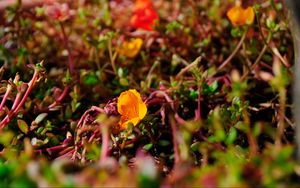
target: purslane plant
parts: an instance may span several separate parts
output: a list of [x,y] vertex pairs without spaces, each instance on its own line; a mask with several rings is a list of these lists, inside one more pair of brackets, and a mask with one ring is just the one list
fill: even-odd
[[10,121],[18,114],[26,101],[29,95],[33,88],[36,84],[38,82],[43,78],[43,72],[44,70],[42,64],[44,63],[42,62],[35,65],[28,65],[28,67],[34,70],[33,76],[32,76],[31,80],[27,83],[25,83],[21,81],[19,81],[20,77],[19,75],[16,75],[14,82],[8,82],[8,84],[6,88],[6,92],[1,102],[1,111],[4,111],[4,107],[5,103],[7,99],[11,93],[12,88],[16,89],[17,93],[14,98],[13,104],[11,108],[5,107],[9,109],[6,112],[6,116],[1,120],[0,125],[1,129],[5,128]]

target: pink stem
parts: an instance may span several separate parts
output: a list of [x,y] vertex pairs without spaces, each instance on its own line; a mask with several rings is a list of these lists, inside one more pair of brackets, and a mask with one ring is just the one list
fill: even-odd
[[34,74],[31,80],[28,84],[28,87],[21,101],[13,111],[12,109],[12,112],[6,115],[6,117],[0,122],[0,126],[2,130],[10,121],[12,116],[13,117],[15,114],[19,113],[18,112],[25,102],[28,96],[37,80],[38,76],[38,70],[35,68]]
[[4,96],[3,97],[2,101],[0,105],[0,111],[4,110],[3,109],[3,107],[11,91],[11,87],[12,88],[10,84],[8,84],[6,92]]
[[[174,101],[170,98],[166,92],[159,90],[152,92],[148,99],[152,98],[154,96],[163,96],[165,99],[170,105],[175,114],[175,118],[178,123],[180,124],[184,124],[185,122],[186,121],[182,119],[176,111],[175,108]],[[148,103],[149,100],[144,101],[147,103]]]
[[58,155],[65,155],[63,154],[68,153],[74,149],[71,145],[70,147],[68,147],[59,152]]
[[21,101],[14,111],[12,112],[15,114],[16,114],[25,102],[28,96],[36,82],[38,77],[38,71],[35,71],[32,79],[28,84],[28,87]]
[[171,116],[172,115],[169,115],[170,125],[171,123],[172,137],[173,137],[172,142],[173,140],[174,153],[175,167],[178,163],[179,165],[180,160],[179,147],[177,141],[177,131],[176,124],[174,120]]
[[64,145],[60,145],[58,146],[54,146],[46,149],[47,153],[50,155],[51,155],[56,152],[60,151],[66,148],[66,146]]
[[61,103],[61,102],[66,96],[69,90],[69,86],[66,86],[61,94],[57,100],[50,105],[49,104],[48,109],[50,109],[56,106],[57,104]]
[[99,112],[100,113],[105,113],[105,111],[103,109],[96,106],[92,106],[91,109],[90,109],[86,111],[85,112],[80,119],[77,125],[77,128],[81,128],[79,127],[83,126],[84,122],[85,119],[90,112],[95,111]]
[[108,155],[109,141],[109,134],[107,124],[106,126],[105,124],[101,126],[102,130],[102,147],[100,160],[100,164],[104,164],[106,160]]
[[74,149],[70,151],[69,152],[64,154],[64,155],[58,157],[54,160],[59,160],[72,158],[73,154],[74,156],[75,150]]
[[96,136],[96,132],[95,131],[89,139],[88,142],[91,143],[95,137]]
[[12,107],[11,110],[12,111],[16,108],[20,100],[21,100],[22,95],[20,92],[18,93],[17,94]]

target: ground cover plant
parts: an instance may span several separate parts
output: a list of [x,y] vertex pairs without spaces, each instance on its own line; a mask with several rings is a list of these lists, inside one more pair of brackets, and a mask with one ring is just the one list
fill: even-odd
[[291,86],[292,86],[294,53],[290,17],[285,3],[277,0],[225,1],[213,0],[140,0],[16,1],[2,1],[0,3],[0,96],[0,187],[50,187],[54,186],[73,187],[174,187],[246,187],[261,186],[266,187],[299,185],[300,166],[295,161],[294,124],[292,113]]

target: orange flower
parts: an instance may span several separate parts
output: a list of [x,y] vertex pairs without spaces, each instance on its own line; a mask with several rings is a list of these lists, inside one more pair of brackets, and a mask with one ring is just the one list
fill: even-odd
[[119,97],[118,96],[117,108],[118,112],[121,114],[121,119],[119,123],[121,127],[121,129],[125,129],[127,127],[128,123],[132,123],[134,126],[136,125],[143,119],[147,112],[147,108],[145,103],[143,102],[139,93],[134,89],[129,90],[121,93]]
[[116,50],[120,53],[118,54],[120,54],[130,58],[134,58],[139,52],[142,46],[143,42],[144,41],[140,38],[136,38],[129,41],[124,41],[121,46],[121,47]]
[[153,7],[151,0],[136,0],[134,7],[133,14],[132,18],[131,18],[130,22],[133,27],[137,29],[152,30],[156,21],[158,20],[158,16],[157,13]]
[[234,26],[238,26],[245,25],[245,24],[250,25],[254,22],[255,14],[253,8],[254,7],[249,7],[245,9],[244,9],[240,6],[236,6],[232,8],[227,12],[227,15],[229,19]]

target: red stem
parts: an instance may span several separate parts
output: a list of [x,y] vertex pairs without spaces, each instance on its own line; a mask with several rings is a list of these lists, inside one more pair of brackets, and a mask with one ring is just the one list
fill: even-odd
[[180,160],[179,147],[177,141],[177,131],[176,124],[173,117],[172,118],[170,114],[169,118],[171,126],[172,134],[173,139],[171,140],[173,141],[174,153],[175,167],[178,163],[179,165]]
[[99,113],[105,113],[105,111],[101,108],[96,106],[92,106],[89,110],[85,111],[84,113],[77,124],[77,128],[79,128],[83,126],[84,124],[85,119],[88,115],[90,112],[94,112],[95,111]]
[[59,160],[73,158],[71,157],[75,154],[74,153],[76,154],[74,149],[73,149],[67,153],[64,154],[56,158],[55,160]]
[[[8,123],[10,122],[11,118],[12,117],[18,113],[21,107],[22,107],[26,100],[33,87],[37,80],[38,76],[38,70],[35,68],[34,74],[30,82],[28,83],[28,87],[21,101],[14,110],[12,109],[10,113],[7,114],[5,118],[1,121],[0,126],[1,129],[5,128]],[[14,103],[13,107],[17,104],[17,103]]]
[[35,70],[32,80],[28,83],[28,87],[21,101],[14,111],[13,112],[13,113],[17,113],[21,107],[25,102],[28,96],[37,80],[38,76],[38,72],[39,71]]
[[109,133],[107,125],[103,124],[101,127],[102,131],[102,146],[101,151],[100,164],[104,164],[107,158],[109,149],[108,150],[109,146]]
[[21,99],[22,95],[23,94],[19,92],[19,94],[18,92],[16,96],[12,107],[11,110],[12,111],[16,108],[18,104]]
[[182,119],[176,111],[175,107],[174,102],[169,96],[167,93],[161,90],[157,90],[157,91],[152,92],[148,98],[145,102],[146,102],[146,104],[150,101],[148,100],[155,96],[159,97],[163,96],[167,102],[168,103],[169,103],[171,107],[175,114],[175,118],[178,123],[183,124],[185,123],[185,120]]
[[61,103],[61,102],[66,96],[69,90],[69,86],[66,86],[61,94],[57,100],[50,105],[49,104],[48,109],[50,109],[56,106],[57,104]]
[[4,96],[3,97],[2,101],[0,105],[0,111],[4,110],[3,109],[3,107],[11,91],[11,87],[12,88],[10,84],[8,84],[6,92]]

